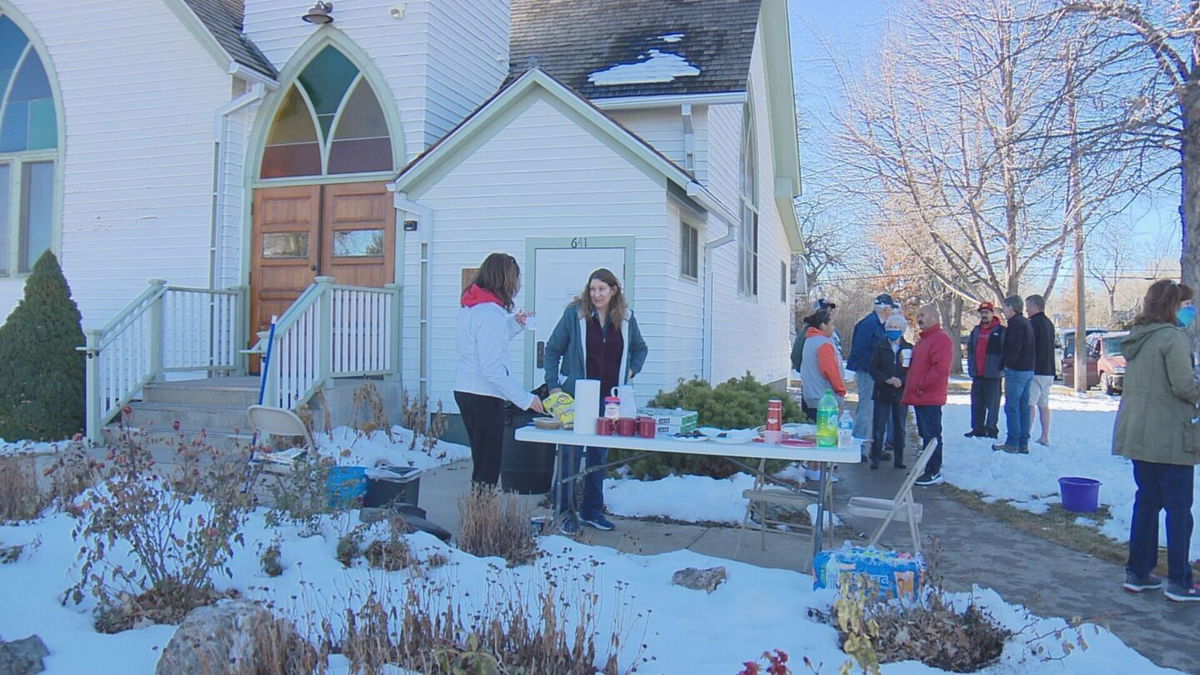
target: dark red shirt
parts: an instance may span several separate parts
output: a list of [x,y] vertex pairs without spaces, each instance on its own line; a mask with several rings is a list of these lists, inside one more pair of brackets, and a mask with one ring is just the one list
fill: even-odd
[[586,370],[588,379],[599,379],[601,383],[601,399],[611,394],[611,389],[620,383],[620,367],[623,349],[623,336],[610,319],[602,328],[595,313],[586,321]]
[[994,317],[986,326],[981,325],[976,345],[975,361],[979,376],[983,374],[985,370],[987,362],[987,348],[990,334],[999,323],[998,318]]

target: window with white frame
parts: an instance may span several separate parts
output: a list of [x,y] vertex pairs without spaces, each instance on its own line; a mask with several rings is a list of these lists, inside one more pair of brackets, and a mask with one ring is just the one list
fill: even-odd
[[0,12],[0,277],[29,273],[37,259],[53,245],[54,223],[55,167],[58,144],[58,125],[52,88],[41,57],[23,30],[9,17]]
[[698,265],[699,259],[698,244],[699,240],[697,228],[681,220],[680,225],[680,273],[684,278],[698,279]]
[[759,219],[757,195],[757,156],[752,112],[749,104],[746,103],[743,122],[741,170],[739,196],[740,210],[740,222],[738,243],[739,261],[738,271],[739,291],[743,295],[758,296],[758,251]]

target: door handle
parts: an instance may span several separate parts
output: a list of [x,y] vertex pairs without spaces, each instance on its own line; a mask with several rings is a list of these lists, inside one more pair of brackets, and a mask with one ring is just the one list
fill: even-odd
[[310,270],[315,272],[318,270],[318,266],[314,264],[310,266]]
[[545,341],[538,341],[536,345],[536,368],[540,369],[544,368],[544,361]]

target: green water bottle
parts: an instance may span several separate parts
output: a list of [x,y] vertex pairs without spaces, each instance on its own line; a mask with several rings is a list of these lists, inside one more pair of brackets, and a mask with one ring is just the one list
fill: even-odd
[[836,447],[838,443],[838,405],[837,400],[832,390],[827,390],[819,401],[817,412],[817,429],[816,438],[818,447]]

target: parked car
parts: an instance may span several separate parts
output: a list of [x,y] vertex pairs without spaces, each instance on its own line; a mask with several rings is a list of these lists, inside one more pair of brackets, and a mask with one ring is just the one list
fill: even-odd
[[[1075,329],[1066,329],[1059,334],[1060,347],[1059,351],[1059,372],[1064,384],[1068,386],[1073,386],[1074,380],[1075,344],[1074,335]],[[1096,358],[1089,351],[1086,367],[1088,388],[1099,385],[1100,381]],[[1091,343],[1092,336],[1108,333],[1107,329],[1087,329],[1085,336]]]
[[1090,339],[1089,358],[1090,364],[1094,353],[1099,383],[1102,391],[1110,395],[1123,390],[1123,379],[1127,362],[1121,352],[1121,342],[1129,334],[1128,330],[1104,333]]

